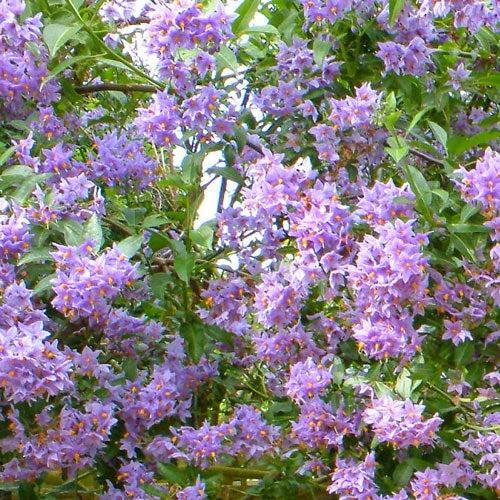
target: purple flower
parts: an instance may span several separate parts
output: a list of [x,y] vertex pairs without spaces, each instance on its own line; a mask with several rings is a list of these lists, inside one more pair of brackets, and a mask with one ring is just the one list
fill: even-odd
[[299,362],[293,365],[290,369],[290,376],[288,381],[285,385],[288,395],[297,402],[303,402],[318,396],[325,391],[332,380],[332,376],[330,372],[314,362],[312,358],[308,358],[305,362]]
[[463,327],[461,320],[452,321],[448,320],[444,320],[445,333],[441,336],[443,340],[450,339],[455,346],[465,341],[466,339],[473,340],[471,333]]
[[463,62],[458,65],[456,69],[449,68],[448,73],[451,78],[450,82],[454,90],[458,90],[462,87],[462,82],[468,78],[471,73],[471,71],[465,69],[464,63]]
[[379,442],[388,442],[397,448],[405,449],[411,446],[431,445],[434,443],[436,431],[443,420],[436,415],[426,420],[423,419],[422,414],[424,409],[424,405],[416,405],[409,400],[403,401],[394,400],[389,397],[384,395],[379,399],[372,400],[372,406],[363,412],[363,421],[371,425]]
[[184,488],[183,490],[178,492],[176,496],[177,500],[202,500],[208,498],[205,492],[205,486],[198,475],[195,485]]

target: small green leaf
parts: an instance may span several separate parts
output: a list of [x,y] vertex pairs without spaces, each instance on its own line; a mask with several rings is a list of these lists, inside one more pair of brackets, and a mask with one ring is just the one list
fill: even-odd
[[441,144],[445,149],[445,151],[447,151],[447,147],[448,137],[446,131],[439,125],[431,121],[427,121],[435,137]]
[[238,153],[240,153],[241,154],[243,150],[247,143],[247,132],[245,128],[241,126],[235,126],[234,129],[234,134],[238,149]]
[[423,109],[416,114],[410,123],[406,132],[405,137],[409,136],[408,135],[426,113],[435,108],[435,107],[436,106],[432,105]]
[[246,30],[259,8],[261,0],[244,0],[239,6],[236,10],[238,17],[233,21],[232,26],[232,31],[235,35],[239,35],[241,31]]
[[17,202],[22,203],[32,194],[37,184],[43,184],[46,180],[52,176],[52,174],[40,174],[36,175],[28,176],[23,180],[17,189],[13,192],[12,196]]
[[430,187],[422,173],[416,168],[410,165],[404,165],[403,170],[410,186],[417,199],[417,207],[425,216],[429,222],[433,222],[433,215],[429,208],[429,205],[432,200],[432,194]]
[[219,175],[239,184],[244,184],[244,179],[241,175],[235,168],[228,166],[225,167],[213,167],[208,170],[209,173],[213,173]]
[[139,226],[144,219],[147,209],[140,207],[133,208],[126,208],[122,210],[123,215],[128,225],[132,226]]
[[249,27],[244,30],[240,31],[238,35],[247,34],[268,34],[280,37],[280,33],[276,27],[272,25],[268,24],[266,25]]
[[141,225],[145,228],[149,228],[156,227],[166,224],[169,220],[168,218],[163,215],[159,214],[153,214],[146,217]]
[[331,42],[324,40],[318,36],[315,39],[313,43],[313,57],[315,62],[318,66],[322,66],[325,59],[332,46]]
[[54,261],[54,258],[49,254],[55,249],[48,247],[39,248],[32,250],[24,255],[18,260],[18,265],[28,264],[27,263],[33,262]]
[[394,389],[396,393],[400,395],[401,397],[405,399],[410,397],[413,391],[419,384],[418,382],[414,382],[410,377],[410,372],[405,368],[403,368],[399,375]]
[[185,339],[188,354],[194,363],[197,363],[203,354],[206,343],[206,337],[201,324],[195,323],[185,323],[180,326],[180,335]]
[[56,273],[53,273],[47,276],[46,276],[39,281],[33,289],[33,294],[37,296],[52,288],[52,285],[51,280],[55,279],[57,277]]
[[182,162],[181,166],[182,174],[184,181],[188,184],[194,184],[199,178],[201,174],[201,168],[204,156],[204,153],[193,153],[185,156]]
[[81,224],[78,222],[71,219],[63,219],[56,224],[56,227],[63,232],[65,241],[66,244],[70,246],[77,246],[83,244],[85,240]]
[[486,226],[479,224],[448,224],[447,227],[451,233],[488,233],[492,230]]
[[50,57],[53,57],[62,46],[76,35],[80,30],[82,26],[70,26],[54,23],[56,24],[50,24],[45,27],[43,31],[43,38],[49,50]]
[[131,258],[138,252],[141,247],[143,241],[143,237],[139,235],[132,235],[119,242],[117,245],[118,248],[126,257]]
[[174,464],[171,463],[167,464],[160,463],[156,464],[159,471],[163,478],[167,480],[170,484],[178,484],[182,486],[186,485],[186,476],[185,472],[181,470]]
[[465,341],[458,345],[455,350],[455,362],[457,367],[461,367],[470,363],[475,349],[474,342],[470,341]]
[[483,144],[487,144],[500,137],[500,130],[490,130],[481,132],[472,136],[458,136],[450,138],[447,145],[449,154],[458,156],[470,149]]
[[0,156],[0,166],[1,166],[13,155],[16,150],[16,146],[11,146],[3,152]]
[[123,371],[127,380],[134,381],[137,377],[137,364],[135,360],[131,358],[127,358],[123,363]]
[[172,275],[167,273],[156,273],[150,275],[148,283],[151,290],[153,294],[156,298],[163,299],[164,297],[166,288],[168,284],[172,279]]
[[394,470],[393,477],[396,484],[401,487],[407,484],[411,477],[414,471],[413,466],[407,461],[398,464]]
[[209,223],[205,223],[196,230],[190,231],[190,237],[193,242],[203,248],[207,248],[207,249],[211,248],[213,239],[214,231],[213,225]]
[[142,490],[143,490],[150,495],[155,497],[162,498],[168,498],[166,495],[165,491],[163,491],[149,484],[144,484],[140,486]]
[[188,253],[181,253],[174,258],[174,262],[173,267],[175,271],[181,280],[188,284],[189,284],[189,280],[196,261],[196,255]]
[[94,212],[86,222],[84,226],[84,238],[91,240],[95,245],[95,250],[99,250],[104,242],[102,228],[98,217]]
[[230,48],[222,44],[219,50],[215,55],[218,69],[221,70],[225,68],[231,69],[235,73],[237,73],[239,65],[235,54]]
[[453,244],[460,252],[464,256],[468,257],[471,262],[477,263],[478,259],[473,246],[469,244],[464,240],[462,236],[460,236],[456,233],[451,233],[450,238]]
[[399,14],[403,8],[405,4],[405,0],[389,0],[389,25],[391,28],[394,24]]
[[388,138],[387,142],[390,146],[385,148],[387,152],[393,159],[397,164],[408,154],[409,150],[408,146],[404,138],[397,136]]

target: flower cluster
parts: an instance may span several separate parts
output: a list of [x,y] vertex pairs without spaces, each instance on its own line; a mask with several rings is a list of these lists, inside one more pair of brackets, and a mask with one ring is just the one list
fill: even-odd
[[117,298],[120,293],[128,291],[138,277],[137,270],[137,265],[131,264],[122,252],[115,246],[99,256],[95,256],[92,242],[87,242],[78,247],[73,247],[57,245],[57,251],[52,252],[57,268],[56,277],[52,282],[55,295],[51,305],[72,321],[82,318],[88,319],[92,325],[104,325],[108,320],[108,316],[111,310],[110,302]]
[[355,327],[353,336],[358,342],[359,347],[371,357],[378,359],[414,353],[420,343],[419,338],[412,325],[412,315],[422,310],[428,301],[427,294],[428,276],[426,272],[427,259],[422,253],[422,246],[428,242],[427,235],[413,232],[414,221],[410,220],[406,223],[397,218],[394,223],[388,222],[375,228],[378,237],[367,235],[360,245],[355,265],[349,266],[349,278],[352,288],[356,293],[357,310],[362,312]]
[[180,48],[189,50],[198,49],[206,50],[193,58],[192,65],[202,76],[206,73],[207,67],[211,69],[215,64],[215,59],[210,53],[218,50],[220,44],[232,37],[231,23],[235,16],[225,11],[223,5],[219,3],[213,12],[202,12],[203,5],[193,0],[184,0],[167,5],[158,4],[146,14],[151,20],[148,25],[147,34],[149,38],[146,46],[149,54],[157,58],[159,65],[159,73],[164,78],[171,78],[176,88],[182,91],[192,89],[191,68],[189,64],[178,58],[177,53]]
[[[25,5],[21,0],[3,0],[0,4],[0,71],[1,79],[0,92],[1,104],[0,111],[2,119],[9,118],[23,118],[27,114],[26,103],[36,100],[39,105],[47,105],[54,101],[58,95],[59,87],[55,80],[45,81],[49,73],[47,66],[49,61],[47,49],[41,44],[41,31],[42,25],[40,13],[33,17],[27,17],[21,24],[17,17],[23,13]],[[40,87],[45,83],[43,89]]]
[[425,408],[424,405],[412,403],[409,399],[402,401],[394,400],[387,396],[382,396],[381,398],[372,400],[370,407],[364,410],[362,417],[365,423],[371,425],[379,442],[387,442],[400,449],[405,449],[411,446],[432,445],[436,437],[436,432],[442,421],[436,414],[431,418],[424,420],[422,414]]

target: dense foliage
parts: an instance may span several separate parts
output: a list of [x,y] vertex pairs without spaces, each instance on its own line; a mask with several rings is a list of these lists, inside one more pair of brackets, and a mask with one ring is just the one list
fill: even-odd
[[493,0],[246,0],[231,2],[182,0],[0,0],[0,496],[22,499],[295,499],[494,499],[500,497],[500,361],[498,346],[500,334],[500,78],[497,55],[500,39],[500,2]]

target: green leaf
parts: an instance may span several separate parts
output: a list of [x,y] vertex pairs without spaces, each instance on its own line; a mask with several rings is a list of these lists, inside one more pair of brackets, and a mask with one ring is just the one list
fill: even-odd
[[18,265],[28,264],[27,263],[33,262],[54,261],[54,258],[49,253],[55,250],[50,247],[43,247],[45,248],[40,248],[32,250],[24,255],[18,260]]
[[447,147],[448,137],[446,131],[439,125],[431,121],[427,121],[436,139],[442,144],[445,149],[445,151],[447,151]]
[[19,498],[25,500],[38,500],[38,496],[35,490],[33,485],[31,483],[23,482],[19,484],[18,491]]
[[423,109],[416,114],[410,123],[406,132],[405,137],[405,139],[408,135],[426,113],[435,108],[435,107],[436,106],[432,105]]
[[127,380],[134,381],[137,377],[137,365],[136,360],[135,360],[131,358],[127,358],[123,363],[122,368],[123,366],[123,371]]
[[332,46],[331,42],[324,40],[317,36],[313,43],[313,57],[315,62],[318,66],[322,66],[325,59]]
[[474,342],[470,341],[465,341],[458,345],[455,350],[455,362],[457,367],[461,367],[470,363],[475,349]]
[[488,233],[492,230],[486,226],[479,224],[448,224],[447,227],[451,233]]
[[235,53],[228,47],[222,44],[219,50],[215,55],[218,69],[221,70],[225,68],[231,69],[235,73],[237,73],[239,65]]
[[394,468],[393,478],[396,484],[401,487],[407,484],[411,477],[414,471],[413,467],[408,461],[404,461],[396,466],[395,470]]
[[52,274],[46,276],[39,281],[33,289],[33,294],[37,296],[52,288],[52,285],[51,280],[56,278],[57,277],[56,273],[52,273]]
[[165,224],[169,221],[168,217],[163,216],[165,215],[157,214],[153,214],[146,217],[141,225],[145,228],[150,228],[160,226]]
[[86,222],[84,226],[84,238],[90,240],[94,242],[96,251],[100,249],[104,241],[103,236],[102,228],[98,217],[94,212]]
[[239,184],[244,184],[244,179],[241,175],[235,168],[228,166],[225,167],[213,167],[208,170],[208,173],[213,173],[219,175]]
[[199,323],[185,323],[180,326],[180,335],[185,339],[188,354],[194,363],[197,363],[203,354],[206,343],[206,337],[202,327],[203,325]]
[[182,486],[186,485],[186,480],[187,480],[185,472],[181,470],[174,464],[168,463],[169,464],[157,463],[157,467],[162,477],[172,484],[178,484]]
[[468,220],[475,215],[480,212],[480,207],[469,204],[465,204],[462,209],[460,215],[460,223],[464,223]]
[[241,4],[236,10],[238,17],[233,21],[232,26],[232,31],[235,35],[239,35],[240,32],[245,30],[249,27],[250,23],[258,10],[261,2],[261,0],[244,0]]
[[49,50],[50,57],[53,57],[62,46],[76,35],[80,30],[82,26],[70,26],[54,23],[56,24],[50,24],[45,27],[43,31],[43,38]]
[[377,397],[380,397],[384,395],[391,396],[389,397],[393,398],[393,393],[391,389],[385,384],[381,382],[377,381],[376,381],[374,385],[374,389],[377,395]]
[[280,33],[276,27],[272,25],[268,24],[266,25],[250,27],[249,27],[244,30],[243,30],[237,35],[248,34],[268,34],[280,37]]
[[216,325],[212,325],[202,324],[205,333],[211,338],[219,342],[222,342],[229,345],[233,346],[233,334],[223,329]]
[[481,132],[472,136],[459,136],[450,138],[447,145],[449,154],[458,156],[470,149],[483,144],[487,144],[500,137],[500,130],[490,130],[488,131]]
[[214,230],[213,225],[209,223],[205,223],[196,230],[190,231],[190,237],[193,242],[203,248],[207,248],[207,249],[211,248],[213,240]]
[[432,202],[432,194],[430,187],[422,173],[416,168],[410,165],[404,165],[403,170],[410,186],[417,199],[417,205],[420,211],[425,215],[429,222],[433,222],[433,217],[428,205]]
[[403,8],[405,3],[405,0],[389,0],[389,26],[391,26],[392,27],[397,18],[397,17]]
[[22,203],[31,195],[38,183],[39,184],[43,184],[45,180],[51,177],[53,174],[41,174],[29,176],[25,177],[25,178],[17,189],[13,192],[12,196],[17,202]]
[[162,498],[168,498],[165,492],[149,484],[144,484],[140,486],[140,488],[150,495],[155,497]]
[[411,380],[410,376],[410,372],[405,368],[403,368],[399,375],[394,389],[396,393],[398,393],[401,397],[405,399],[411,396],[412,392],[418,384],[416,384]]
[[147,209],[142,207],[136,207],[134,208],[126,208],[122,210],[123,215],[127,223],[131,226],[139,226],[142,222],[147,211]]
[[409,150],[408,146],[404,138],[397,136],[393,136],[395,137],[390,137],[387,141],[390,147],[386,147],[385,149],[390,156],[391,156],[396,163],[398,163],[408,154]]
[[126,257],[131,258],[138,252],[141,247],[144,238],[140,235],[132,235],[119,242],[117,245],[118,248]]
[[40,87],[41,91],[47,83],[53,78],[66,69],[80,62],[85,60],[94,59],[101,55],[81,55],[77,56],[74,56],[66,59],[61,62],[53,68],[43,81]]
[[166,286],[167,288],[168,283],[172,281],[172,275],[167,273],[156,273],[150,275],[148,284],[153,294],[156,298],[163,299],[165,294]]
[[131,71],[129,67],[121,62],[114,59],[103,58],[99,58],[98,62],[99,64],[103,64],[111,66],[128,71],[129,72]]
[[11,146],[3,152],[0,156],[0,166],[1,166],[13,155],[16,150],[16,146]]
[[83,244],[85,239],[83,233],[82,227],[80,223],[71,219],[63,219],[56,224],[56,227],[63,232],[65,243],[70,246],[77,246]]
[[455,233],[450,234],[450,238],[454,245],[460,252],[464,256],[468,257],[471,262],[477,263],[477,257],[473,246],[467,243],[462,237]]
[[202,153],[193,153],[185,156],[182,162],[181,166],[182,174],[184,181],[188,184],[194,184],[199,178],[201,174],[201,170],[204,154]]
[[241,126],[235,126],[234,129],[234,134],[238,149],[238,153],[240,153],[241,154],[243,150],[247,143],[247,132],[245,128]]
[[189,284],[189,280],[196,261],[196,255],[189,253],[181,253],[174,258],[174,262],[173,267],[175,271],[181,280],[188,284]]

